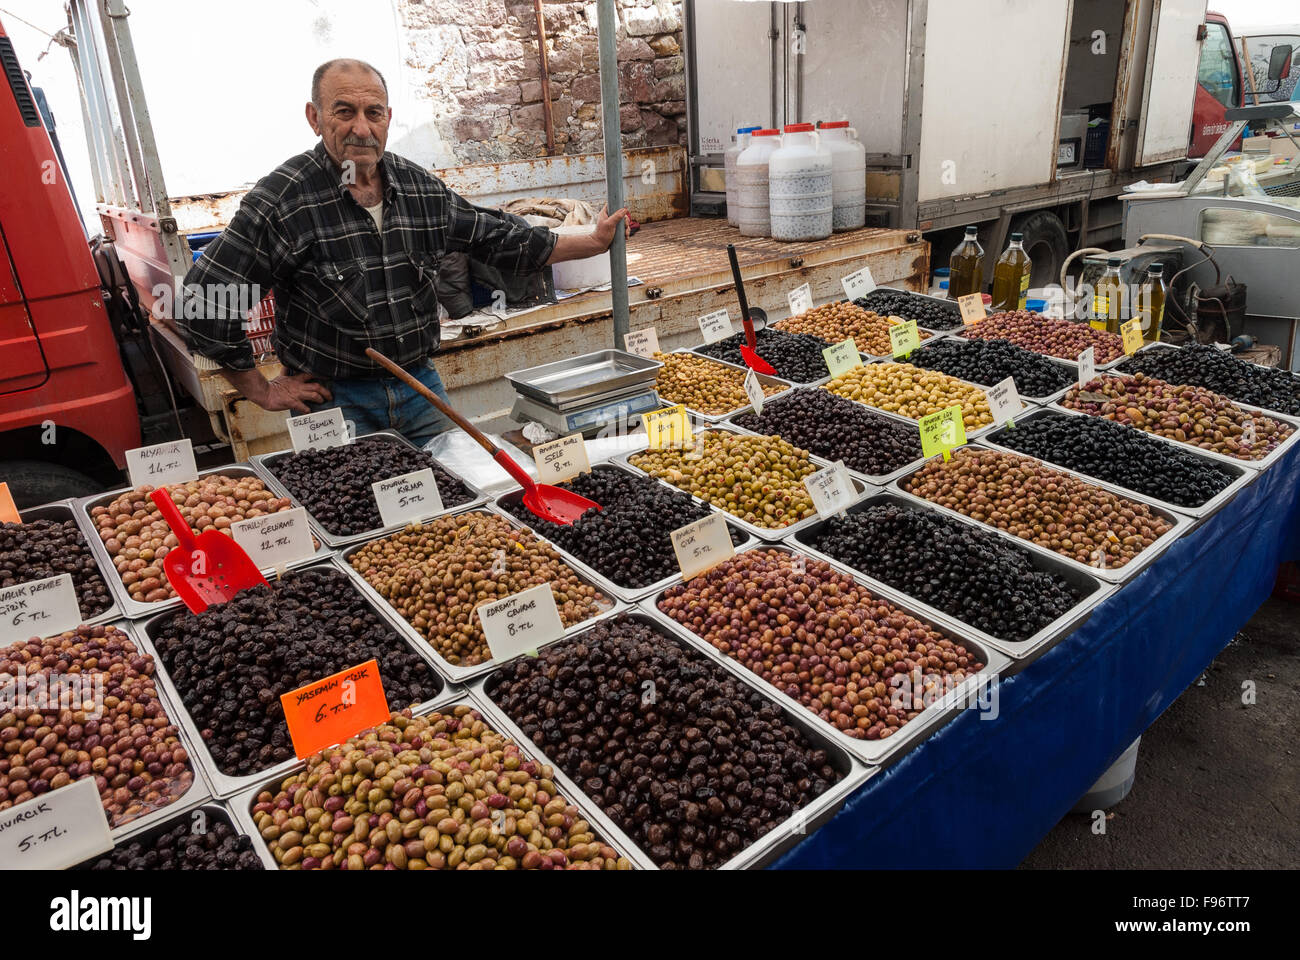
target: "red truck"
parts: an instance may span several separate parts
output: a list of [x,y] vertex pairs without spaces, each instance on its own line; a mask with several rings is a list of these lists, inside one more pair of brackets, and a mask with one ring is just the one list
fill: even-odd
[[121,482],[126,450],[140,445],[141,427],[135,392],[126,374],[101,292],[101,281],[61,165],[10,40],[0,22],[0,58],[5,76],[0,95],[0,166],[7,182],[0,196],[0,481],[7,482],[19,508],[71,496],[85,495]]
[[1200,54],[1190,143],[1188,158],[1202,158],[1230,125],[1225,117],[1226,109],[1244,106],[1244,95],[1242,63],[1238,46],[1224,15],[1211,11],[1206,14],[1204,28],[1205,33]]

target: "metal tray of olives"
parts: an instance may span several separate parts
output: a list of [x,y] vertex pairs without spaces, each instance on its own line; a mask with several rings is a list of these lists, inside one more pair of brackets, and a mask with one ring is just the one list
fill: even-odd
[[[1036,396],[1020,393],[1020,398],[1028,408],[1050,404],[1060,399],[1077,383],[1078,373],[1078,365],[1076,361],[1070,361],[1046,354],[1035,354],[1050,363],[1063,367],[1071,376],[1071,380],[1066,386],[1046,396]],[[986,391],[997,384],[988,385],[978,384],[971,381],[966,381],[979,388]],[[954,338],[969,342],[974,342],[964,338]]]
[[[697,497],[698,502],[704,503],[713,511],[721,513],[728,522],[738,527],[758,540],[773,543],[780,541],[819,519],[815,514],[798,522],[782,528],[765,528],[749,522],[728,511],[723,510]],[[630,463],[630,458],[646,451],[642,448],[613,458],[610,462],[620,465],[642,476],[648,476],[675,490],[687,492],[665,480],[654,476]],[[701,436],[710,432],[727,432],[745,436],[759,436],[722,423],[710,426],[707,430],[696,432]],[[865,496],[874,489],[874,485],[855,477],[851,477],[855,490],[855,501]],[[829,461],[809,454],[810,461],[821,469],[832,465]]]
[[[144,842],[152,841],[175,826],[175,821],[185,817],[191,820],[191,832],[204,833],[208,822],[215,820],[225,821],[235,833],[249,836],[259,861],[264,869],[275,869],[275,864],[255,833],[251,835],[224,804],[219,801],[209,800],[198,802],[184,810],[177,810],[170,813],[168,818],[140,828],[130,830],[114,838],[114,848],[124,843],[136,840]],[[112,851],[106,851],[69,869],[77,871],[90,870],[92,863]],[[203,821],[193,819],[200,814],[204,817]]]
[[[75,501],[76,519],[124,616],[134,620],[183,606],[178,596],[146,604],[131,597],[106,548],[90,512],[95,508],[108,505],[118,497],[136,488],[124,487],[110,492],[81,498]],[[254,477],[263,482],[267,489],[278,497],[286,496],[276,489],[252,466],[245,464],[230,464],[225,466],[199,471],[199,479],[215,475],[234,477]],[[322,537],[316,536],[319,546],[313,555],[285,565],[290,569],[313,563],[332,554]],[[274,567],[263,568],[263,574],[274,574]],[[314,534],[316,527],[309,523]]]
[[[517,526],[525,527],[552,546],[569,565],[586,575],[600,587],[624,603],[629,605],[682,579],[680,572],[647,586],[636,588],[622,587],[545,535],[545,529],[542,524],[532,525],[525,523],[506,509],[505,504],[518,504],[523,496],[522,490],[516,489],[503,494],[486,505],[489,510],[500,514]],[[727,525],[740,533],[744,539],[734,548],[738,552],[758,542],[754,537],[729,520]],[[593,471],[606,470],[621,470],[644,480],[654,481],[640,472],[628,470],[617,464],[606,463],[593,465]],[[711,512],[718,512],[709,505],[693,497],[691,499]],[[688,496],[684,491],[676,491]]]
[[102,543],[97,536],[89,535],[80,519],[75,499],[65,499],[19,511],[23,523],[45,520],[60,522],[72,520],[84,540],[97,569],[109,592],[110,606],[103,612],[91,618],[81,620],[82,624],[93,625],[115,621],[125,617],[118,591],[114,587],[114,581],[120,582],[120,576],[110,562],[106,570],[100,552],[95,549],[96,541],[102,548]]
[[[746,371],[750,369],[744,365],[720,359],[709,355],[702,352],[702,348],[709,344],[701,344],[693,347],[683,348],[673,352],[686,352],[740,371]],[[804,387],[812,387],[819,386],[830,381],[830,376],[826,375],[809,382],[796,381],[787,378],[775,377],[767,377],[767,379],[789,384],[792,389]],[[737,410],[713,419],[723,419],[741,411]],[[872,358],[865,354],[860,354],[864,363],[870,362]]]
[[[1275,448],[1259,460],[1245,460],[1202,448],[1190,443],[1154,433],[1148,435],[1177,447],[1217,461],[1222,463],[1244,467],[1252,471],[1263,471],[1283,457],[1300,438],[1300,419],[1284,416],[1277,413],[1234,401],[1234,405],[1245,412],[1278,421],[1292,428],[1292,433]],[[1059,400],[1045,408],[1060,412],[1072,413],[1090,416],[1095,415],[1065,407]],[[1116,376],[1126,376],[1117,372]]]
[[[271,870],[281,869],[256,826],[252,813],[259,794],[264,791],[277,792],[285,779],[306,769],[305,761],[296,760],[272,774],[259,774],[257,781],[226,801],[238,830],[250,836],[262,862]],[[575,806],[601,839],[637,868],[641,868],[641,856],[632,842],[609,823],[603,812],[564,775],[554,768],[552,781],[562,790],[563,797]],[[468,706],[479,713],[490,729],[515,743],[527,759],[554,767],[539,751],[510,724],[502,723],[499,714],[462,688],[444,702],[423,705],[411,711],[413,717],[423,716],[433,712],[444,712],[461,705]]]
[[[1203,518],[1215,512],[1232,500],[1243,487],[1250,484],[1259,475],[1239,462],[1228,462],[1203,456],[1204,451],[1182,444],[1178,444],[1186,453],[1197,459],[1212,461],[1214,466],[1222,467],[1232,474],[1233,479],[1223,490],[1198,507],[1181,506],[1156,497],[1116,485],[1128,496],[1142,497],[1159,507],[1197,519]],[[1032,411],[1016,419],[1023,424],[1049,415],[1063,413],[1075,416],[1089,416],[1085,413],[1054,405],[1050,409],[1046,408]],[[1022,452],[1001,445],[996,441],[1010,429],[1004,427],[982,438],[980,444],[1002,451],[1025,456]],[[1072,473],[1089,482],[1100,485],[1106,482],[1071,468]],[[1070,469],[1046,459],[1045,462],[1061,469]],[[1144,432],[1143,436],[1153,436]]]
[[[925,457],[919,457],[884,475],[874,475],[846,467],[849,475],[865,484],[875,486],[885,486],[899,476],[910,471],[924,462]],[[741,426],[734,421],[736,417],[753,412],[752,406],[748,406],[736,412],[728,419],[721,421],[718,425],[735,432],[750,435],[761,436],[762,434]],[[916,422],[890,414],[877,408],[868,407],[870,413],[892,422],[901,422],[914,426]],[[776,403],[778,398],[773,398],[772,403]],[[856,402],[841,398],[851,403]]]
[[[1153,513],[1170,524],[1170,529],[1123,566],[1102,568],[1084,563],[989,524],[978,521],[980,525],[1030,550],[1055,559],[1108,583],[1123,583],[1135,576],[1158,557],[1174,541],[1189,531],[1193,522],[1191,518],[1160,505],[1151,499],[1106,482],[1086,478],[1075,471],[1050,464],[1044,464],[1052,470],[1105,490],[1127,500],[1148,506]],[[969,519],[957,511],[907,491],[904,484],[923,468],[918,468],[894,481],[893,488],[909,499],[923,503],[955,517]],[[953,457],[961,456],[965,447],[952,452]],[[994,449],[976,443],[973,448],[988,450]],[[1011,450],[1015,456],[1027,456]]]
[[[310,525],[319,540],[330,548],[337,549],[402,529],[406,523],[393,524],[350,535],[338,535],[327,530],[308,508],[307,513]],[[297,506],[304,506],[284,485],[275,472],[275,465],[295,453],[291,449],[251,457],[250,463],[269,488],[281,497],[287,497]],[[456,510],[482,505],[488,498],[481,489],[467,480],[459,473],[438,462],[439,466],[464,485],[471,493],[471,500],[452,506],[446,506],[433,516],[441,516]],[[386,440],[416,450],[420,449],[396,431],[386,430],[357,436],[357,440],[373,438]],[[375,477],[375,482],[389,478]]]
[[[200,768],[215,799],[228,799],[250,785],[299,762],[296,758],[285,760],[267,769],[248,774],[230,774],[223,772],[204,740],[194,720],[184,707],[184,702],[153,642],[165,616],[171,616],[170,612],[131,625],[137,644],[153,658],[156,666],[155,675],[160,688],[178,708],[178,723],[193,744],[189,749],[192,762]],[[392,628],[394,644],[403,643],[412,648],[429,667],[441,686],[437,694],[418,706],[433,708],[456,697],[461,691],[446,680],[431,657],[427,648],[411,643],[385,604],[378,604],[362,590],[363,597],[377,617]],[[329,567],[346,576],[349,572],[332,555],[309,565],[310,569]],[[350,582],[355,583],[355,578],[348,577]]]
[[[1056,361],[1073,365],[1077,371],[1078,357],[1066,358],[1027,347],[1021,348]],[[1095,363],[1095,370],[1099,373],[1107,372],[1112,370],[1125,360],[1128,359],[1127,355],[1123,355],[1118,358],[1103,364],[1099,362]],[[967,327],[963,326],[947,334],[956,339],[969,341],[977,338],[968,337],[963,334]]]
[[[1087,621],[1093,608],[1117,588],[1114,584],[1103,582],[1066,563],[1064,558],[1044,556],[1036,551],[1024,550],[1034,569],[1057,575],[1082,593],[1080,600],[1066,612],[1023,640],[1010,640],[987,633],[964,620],[958,615],[930,605],[923,600],[874,576],[869,572],[819,550],[810,544],[824,531],[830,520],[823,520],[788,541],[788,545],[850,574],[890,601],[912,605],[923,614],[922,618],[939,625],[946,625],[1016,660],[1006,673],[1018,672]],[[883,490],[846,509],[845,515],[857,514],[870,506],[893,504],[912,510],[933,509],[934,505],[918,503],[917,498],[907,497],[892,490]],[[988,532],[984,525],[960,515],[959,521],[976,530]]]
[[[813,744],[827,752],[829,761],[843,776],[809,804],[740,851],[717,869],[757,869],[770,864],[835,815],[850,795],[878,771],[857,762],[852,754],[843,748],[839,740],[826,734],[826,728],[797,704],[793,710],[784,699],[770,697],[770,691],[753,676],[729,671],[739,681],[775,701],[782,708],[786,720],[801,730]],[[479,679],[470,689],[470,696],[481,704],[480,710],[496,725],[554,771],[554,779],[567,791],[581,798],[592,813],[592,820],[606,836],[615,836],[635,855],[633,861],[639,869],[659,870],[653,860],[615,824],[596,801],[579,788],[573,778],[528,737],[494,700],[492,694],[499,679],[494,672]],[[688,647],[709,656],[708,652],[667,624],[661,616],[641,610],[625,611],[628,617],[656,630],[670,640],[679,640]]]
[[[937,297],[930,294],[884,286],[877,286],[876,289],[887,290],[894,293],[905,294],[909,296],[942,304],[954,311],[959,322],[957,326],[942,330],[924,325],[918,321],[918,329],[931,333],[936,337],[946,336],[961,329],[960,319],[961,315],[957,302],[946,297]],[[902,317],[904,321],[912,319],[901,314],[894,314]],[[989,311],[986,306],[986,316]]]
[[[706,424],[718,423],[747,408],[747,405],[718,414],[708,414],[688,406],[684,407],[691,417]],[[794,386],[791,381],[756,373],[761,386],[780,386],[781,391],[766,398],[770,401],[787,394]],[[690,350],[682,349],[670,352],[674,354],[680,354],[707,360],[725,368],[747,372],[748,368],[711,357],[705,357]],[[666,406],[672,406],[676,403],[660,394],[660,400]]]
[[[879,767],[890,766],[954,718],[958,709],[979,707],[979,695],[1000,677],[1013,672],[1011,658],[992,645],[974,638],[972,631],[945,616],[935,616],[899,592],[879,588],[843,564],[831,563],[832,567],[875,593],[897,610],[929,625],[976,652],[986,667],[945,694],[939,702],[930,704],[915,718],[898,728],[898,732],[885,739],[867,740],[853,738],[821,719],[807,707],[659,610],[662,592],[641,602],[640,606],[660,623],[733,673],[757,687],[792,713],[801,715],[806,722],[866,764]],[[752,549],[762,551],[774,550],[814,560],[825,559],[804,549],[785,544],[762,544]]]
[[[498,666],[500,662],[492,658],[474,666],[453,665],[443,658],[413,626],[351,565],[350,557],[363,547],[385,537],[377,537],[365,543],[356,543],[343,550],[338,556],[338,564],[343,567],[361,592],[375,605],[384,611],[388,619],[437,671],[448,683],[461,684]],[[595,621],[623,609],[624,605],[616,596],[611,595],[601,580],[576,564],[570,564],[581,582],[595,589],[604,599],[599,613],[566,629],[562,637],[568,637]],[[459,508],[449,515],[457,516],[477,511],[495,517],[503,517],[513,526],[519,529],[532,529],[514,518],[481,505]],[[560,554],[566,564],[571,560],[543,537],[536,537]]]

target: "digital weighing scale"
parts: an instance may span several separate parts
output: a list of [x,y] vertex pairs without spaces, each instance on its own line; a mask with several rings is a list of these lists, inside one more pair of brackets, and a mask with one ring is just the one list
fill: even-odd
[[507,379],[515,388],[516,396],[511,415],[518,422],[536,421],[561,436],[578,432],[592,436],[610,424],[620,424],[629,430],[642,413],[659,408],[662,404],[655,390],[655,381],[662,364],[658,361],[614,350],[604,350],[507,374]]

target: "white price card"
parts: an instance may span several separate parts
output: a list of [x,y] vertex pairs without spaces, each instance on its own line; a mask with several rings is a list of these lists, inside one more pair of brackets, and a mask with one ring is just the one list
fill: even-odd
[[673,531],[670,535],[678,563],[684,579],[689,580],[734,556],[734,548],[725,519],[719,514],[714,513],[700,520]]
[[797,315],[812,309],[814,305],[810,284],[806,283],[790,291],[787,295],[791,315]]
[[717,342],[731,336],[734,332],[728,312],[725,308],[702,316],[697,319],[704,341],[709,344]]
[[149,446],[131,449],[125,452],[129,477],[133,486],[149,485],[155,487],[161,487],[172,484],[188,482],[199,478],[191,441],[187,438]]
[[1011,421],[1014,427],[1013,418],[1018,415],[1025,409],[1020,397],[1013,377],[1008,377],[986,391],[987,400],[994,420],[994,425],[999,425]]
[[974,293],[962,296],[957,299],[963,324],[969,325],[982,321],[987,317],[981,293]]
[[839,513],[851,505],[856,495],[856,490],[842,460],[803,479],[820,517],[824,519]]
[[431,467],[373,483],[372,488],[384,526],[403,524],[429,518],[442,511],[443,505]]
[[842,278],[842,285],[848,300],[852,301],[864,296],[876,289],[876,284],[868,266],[858,270]]
[[347,423],[340,407],[303,415],[288,417],[286,421],[294,452],[298,453],[308,449],[323,449],[346,445],[352,442]]
[[522,653],[535,651],[540,647],[563,636],[564,629],[550,584],[542,584],[495,601],[486,602],[478,606],[477,611],[493,660],[503,661]]
[[660,348],[656,330],[653,326],[645,329],[627,333],[624,339],[624,346],[626,351],[632,354],[651,359],[655,353],[660,352]]
[[0,812],[0,870],[60,870],[68,868],[112,849],[113,845],[106,816],[95,779],[87,776]]
[[1096,377],[1095,347],[1088,347],[1077,357],[1078,369],[1078,384],[1081,389],[1086,389],[1087,384]]
[[82,622],[76,591],[70,574],[63,574],[50,578],[22,583],[0,589],[0,647],[12,642],[29,640],[33,637],[49,637],[74,628]]
[[765,398],[762,386],[757,374],[753,369],[748,369],[743,384],[746,394],[757,415],[761,415]]
[[230,530],[234,540],[249,556],[257,567],[263,569],[276,567],[311,557],[315,550],[305,508],[300,507],[285,511],[238,521],[231,525]]
[[591,469],[583,435],[576,433],[533,448],[533,454],[538,471],[538,482],[554,484],[562,483],[583,473],[589,473]]

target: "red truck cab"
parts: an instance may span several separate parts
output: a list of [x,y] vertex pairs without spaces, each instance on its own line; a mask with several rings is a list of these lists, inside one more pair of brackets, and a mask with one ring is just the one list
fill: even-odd
[[141,428],[134,390],[125,372],[101,294],[100,280],[67,181],[9,38],[0,24],[0,162],[7,182],[0,192],[0,481],[7,481],[19,508],[66,497],[90,494],[120,481],[125,451],[140,444]]
[[1189,158],[1199,158],[1204,156],[1229,126],[1224,113],[1228,109],[1244,105],[1243,76],[1239,51],[1225,15],[1210,11],[1206,15],[1198,71],[1191,136],[1188,154]]

